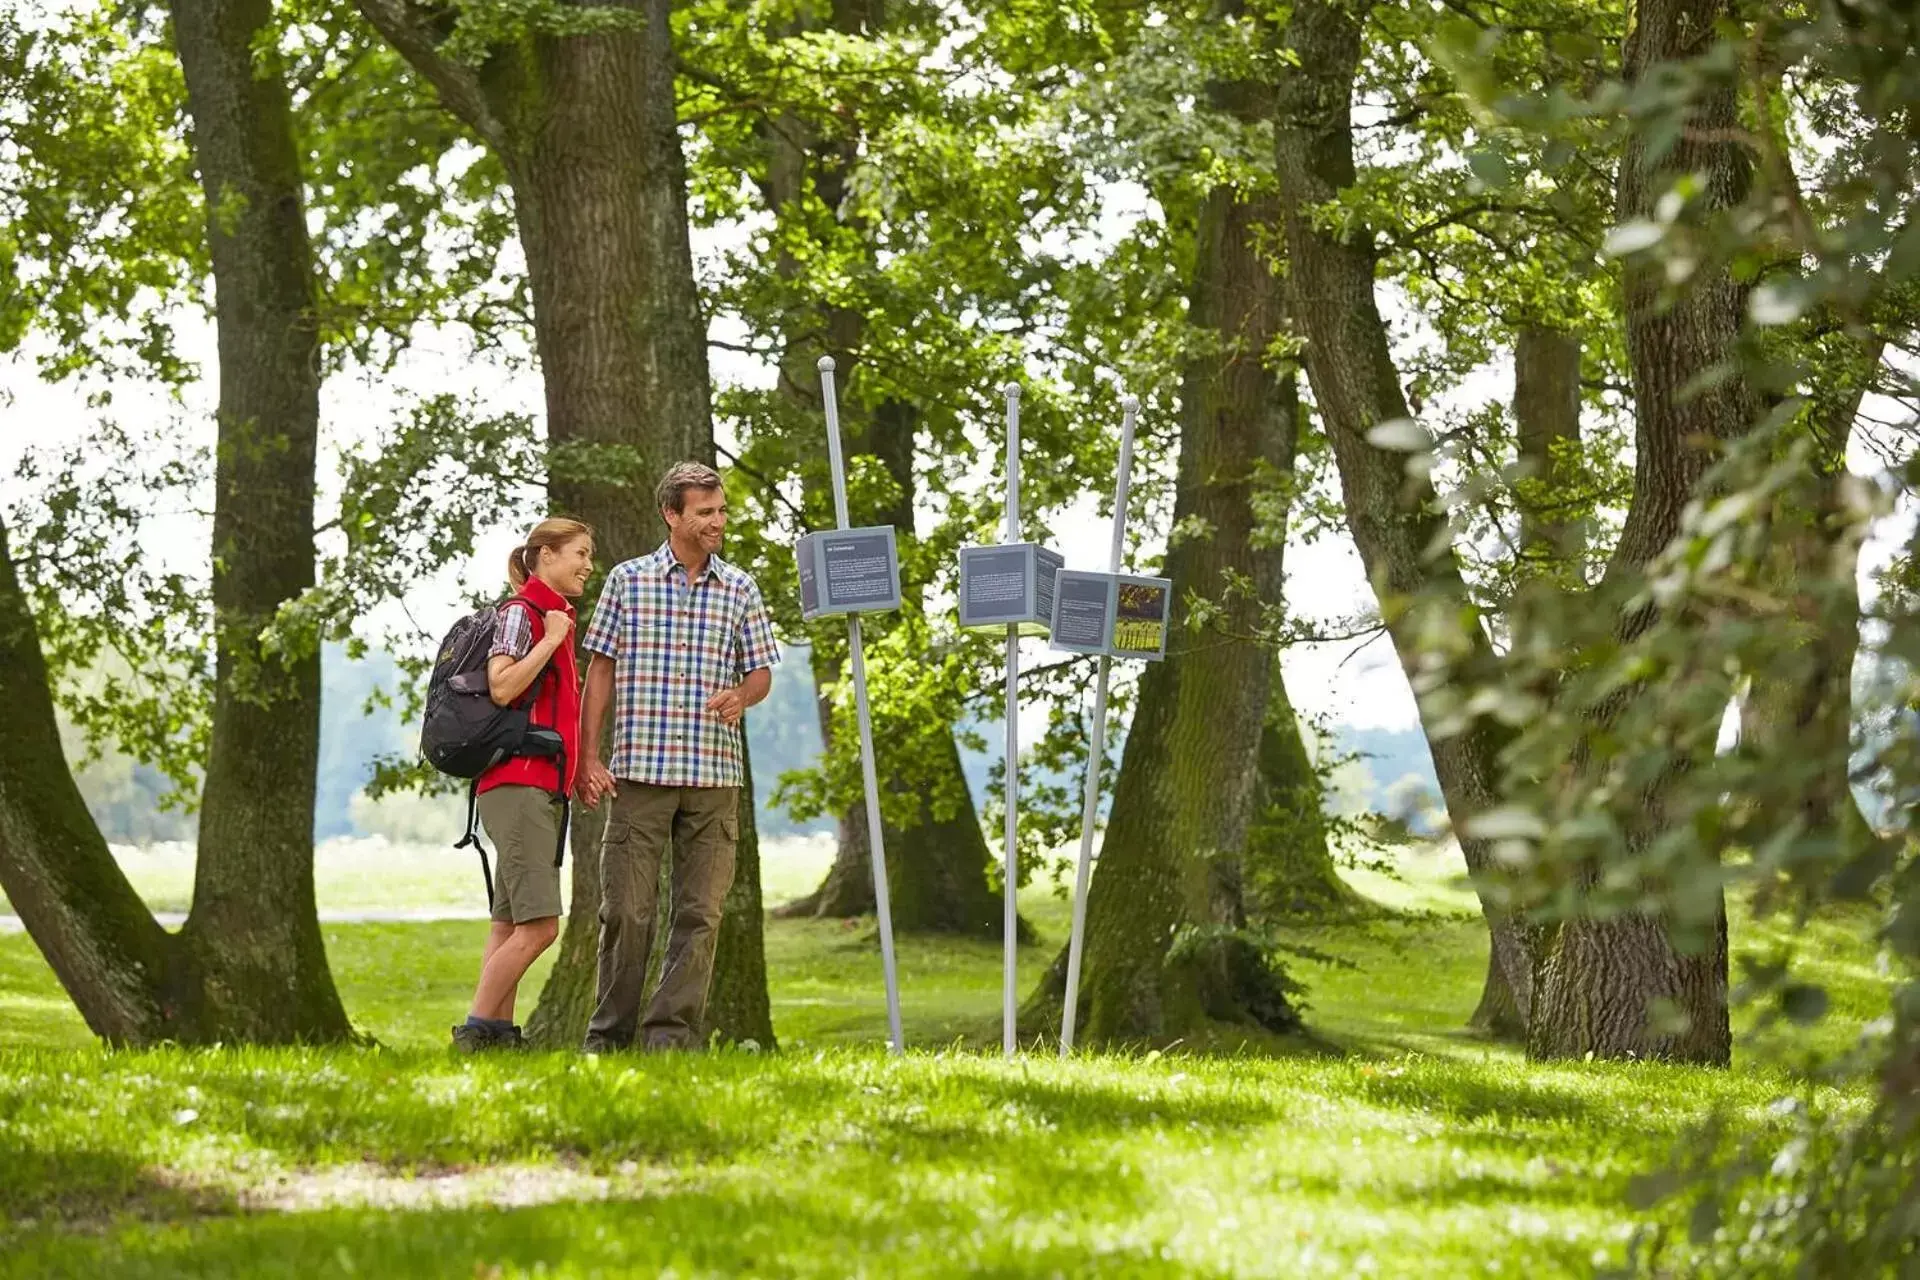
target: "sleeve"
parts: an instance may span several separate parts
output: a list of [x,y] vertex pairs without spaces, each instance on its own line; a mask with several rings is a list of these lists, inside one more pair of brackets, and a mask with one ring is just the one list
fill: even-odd
[[743,675],[757,670],[774,666],[781,661],[768,612],[756,584],[748,583],[746,604],[737,634],[740,669]]
[[515,661],[525,657],[531,650],[533,642],[531,612],[524,607],[503,605],[499,612],[488,657],[505,656]]
[[616,567],[607,577],[581,644],[588,653],[613,658],[618,656],[617,643],[621,629],[628,576],[623,567]]

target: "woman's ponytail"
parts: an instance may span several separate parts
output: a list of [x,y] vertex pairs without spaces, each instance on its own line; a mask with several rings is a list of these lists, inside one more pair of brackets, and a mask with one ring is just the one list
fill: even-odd
[[543,520],[531,530],[524,544],[513,549],[509,554],[508,579],[512,591],[518,593],[537,569],[542,550],[549,547],[557,549],[574,539],[583,536],[591,538],[594,532],[587,524],[568,518],[557,517]]

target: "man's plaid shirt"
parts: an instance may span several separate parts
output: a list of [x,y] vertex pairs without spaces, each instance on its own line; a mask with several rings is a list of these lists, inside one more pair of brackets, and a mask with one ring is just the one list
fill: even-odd
[[656,552],[620,563],[610,572],[583,640],[585,650],[615,660],[614,734],[610,770],[616,778],[663,786],[735,786],[744,783],[740,724],[726,725],[705,708],[709,697],[739,684],[749,672],[777,664],[779,656],[764,602],[751,576],[717,556],[709,557],[707,569],[693,582],[666,542]]

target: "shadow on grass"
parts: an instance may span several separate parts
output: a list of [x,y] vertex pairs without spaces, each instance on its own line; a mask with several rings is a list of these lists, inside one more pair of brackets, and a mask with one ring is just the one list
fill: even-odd
[[5,1252],[9,1234],[30,1231],[38,1225],[55,1225],[70,1229],[86,1229],[125,1219],[159,1222],[232,1212],[237,1206],[236,1198],[226,1190],[196,1186],[151,1167],[130,1153],[96,1150],[43,1152],[17,1149],[8,1151],[0,1168],[0,1254]]
[[1198,1277],[1227,1272],[1169,1265],[1147,1245],[1092,1252],[1082,1246],[1021,1246],[1002,1232],[982,1231],[979,1216],[922,1196],[911,1201],[899,1222],[877,1217],[855,1205],[829,1205],[822,1196],[729,1187],[665,1191],[635,1199],[511,1209],[335,1210],[289,1215],[248,1215],[201,1223],[189,1232],[120,1231],[97,1240],[43,1234],[18,1240],[0,1265],[0,1275],[283,1276],[405,1275],[465,1277],[563,1268],[570,1273],[644,1275],[664,1273],[841,1276],[858,1272],[996,1275],[1123,1274],[1175,1270]]

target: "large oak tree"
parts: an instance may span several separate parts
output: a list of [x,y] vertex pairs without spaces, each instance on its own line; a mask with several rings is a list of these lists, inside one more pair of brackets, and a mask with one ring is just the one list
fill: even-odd
[[[359,9],[433,87],[440,101],[497,157],[508,175],[533,303],[533,330],[545,390],[551,506],[593,524],[603,564],[651,551],[665,533],[651,502],[651,481],[675,460],[714,460],[705,327],[693,273],[686,207],[686,176],[676,117],[671,5],[662,0],[544,6],[526,23],[481,30],[485,15],[400,0],[360,0]],[[772,1043],[765,991],[757,847],[750,780],[741,795],[743,823],[735,876],[719,938],[710,1023],[727,1036]],[[593,1002],[599,895],[598,821],[582,809],[575,825],[571,908],[556,961],[529,1027],[534,1038],[549,1044],[575,1043],[583,1033]]]
[[0,633],[0,659],[18,717],[0,773],[0,881],[92,1030],[114,1043],[337,1040],[350,1030],[327,967],[315,909],[311,836],[318,748],[319,654],[311,644],[282,644],[271,635],[278,614],[315,582],[314,473],[319,411],[318,280],[308,237],[289,91],[275,58],[269,0],[180,0],[172,8],[174,42],[184,75],[193,153],[201,184],[218,335],[219,389],[212,560],[215,689],[192,910],[177,935],[161,929],[129,886],[81,803],[59,743],[46,665],[12,557],[0,553],[0,603],[10,621]]

